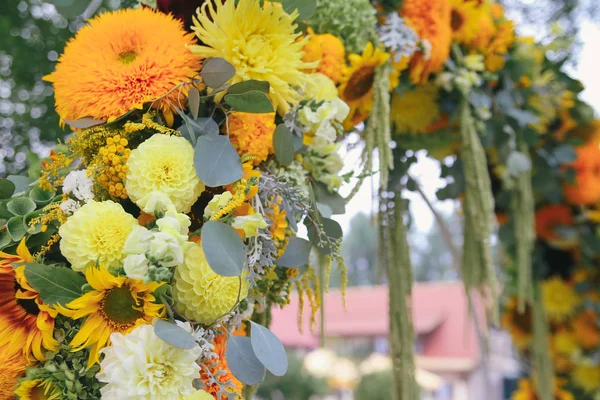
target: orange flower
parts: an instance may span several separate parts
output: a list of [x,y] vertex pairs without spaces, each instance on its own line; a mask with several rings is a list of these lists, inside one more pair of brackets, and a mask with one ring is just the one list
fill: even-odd
[[266,160],[268,156],[274,152],[272,145],[273,135],[276,127],[274,113],[260,114],[256,114],[240,112],[234,112],[229,115],[228,122],[229,136],[234,146],[240,155],[248,155],[254,157],[253,162],[256,165]]
[[7,347],[3,346],[0,350],[0,399],[14,399],[14,390],[18,383],[17,381],[23,374],[27,365],[27,360],[19,354],[15,355],[8,351]]
[[[143,104],[164,96],[176,85],[191,79],[201,67],[201,60],[187,48],[195,43],[194,35],[186,33],[181,22],[168,15],[145,8],[123,10],[101,14],[82,27],[73,39],[68,42],[64,52],[59,59],[55,72],[45,77],[46,81],[53,82],[57,112],[62,120],[75,120],[85,117],[112,120]],[[168,122],[173,122],[172,105],[184,100],[177,90],[154,105],[161,108]]]
[[[227,334],[223,333],[215,337],[213,344],[215,347],[214,351],[218,356],[217,362],[207,366],[212,374],[216,374],[219,370],[225,372],[217,377],[217,379],[220,383],[224,383],[231,381],[237,394],[241,394],[243,387],[243,383],[233,376],[229,369],[225,356],[227,341]],[[214,383],[205,387],[205,390],[216,398],[220,389],[219,384]],[[202,368],[201,378],[204,382],[208,382],[210,378]],[[226,395],[222,395],[222,399],[227,399]]]
[[307,63],[311,63],[315,61],[320,61],[319,66],[310,72],[319,72],[329,77],[335,84],[339,83],[342,77],[342,72],[345,66],[345,49],[341,40],[337,37],[331,34],[315,34],[310,27],[308,30],[310,36],[309,40],[305,45],[303,49],[305,54],[302,60]]
[[592,126],[587,128],[593,130],[590,137],[584,145],[576,148],[577,158],[574,162],[568,165],[576,171],[576,180],[575,184],[565,183],[563,187],[564,194],[567,201],[572,204],[581,205],[591,205],[600,201],[600,131],[598,130],[600,123],[596,121]]
[[595,349],[600,343],[600,331],[598,328],[596,323],[598,316],[596,312],[589,310],[584,310],[573,319],[573,328],[575,336],[582,348],[587,349]]
[[452,38],[451,19],[451,10],[450,3],[446,0],[404,0],[400,12],[405,19],[407,24],[412,27],[421,39],[429,42],[431,46],[431,53],[428,59],[425,54],[418,53],[414,56],[411,65],[410,77],[413,83],[421,83],[426,81],[431,73],[437,72],[441,70],[444,64],[449,57]]
[[536,231],[538,237],[549,242],[559,240],[560,238],[556,233],[554,229],[558,226],[569,226],[573,225],[573,218],[571,210],[568,206],[554,204],[545,206],[536,211],[535,219]]

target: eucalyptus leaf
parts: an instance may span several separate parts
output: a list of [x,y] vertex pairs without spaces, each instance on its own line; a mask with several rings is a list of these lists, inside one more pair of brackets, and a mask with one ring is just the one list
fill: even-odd
[[223,58],[210,58],[204,62],[200,75],[206,85],[212,88],[218,88],[224,84],[235,75],[235,67]]
[[24,223],[24,219],[23,216],[14,216],[8,220],[7,225],[6,223],[7,230],[13,240],[13,241],[17,242],[21,240],[26,233],[26,227]]
[[294,147],[293,136],[289,129],[283,124],[277,125],[277,127],[273,135],[273,145],[274,151],[278,161],[282,166],[286,166],[290,165],[293,160],[294,154]]
[[286,213],[286,217],[290,225],[294,232],[297,232],[298,230],[297,222],[292,209],[289,204],[289,203],[285,197],[283,197],[282,200],[282,205]]
[[251,328],[251,343],[254,353],[260,362],[275,376],[282,376],[286,373],[288,366],[288,361],[284,346],[274,333],[265,327],[250,320]]
[[21,197],[19,198],[15,198],[11,200],[7,203],[7,210],[13,214],[13,215],[22,216],[26,215],[34,211],[37,207],[34,201],[27,197]]
[[73,128],[80,129],[84,129],[104,124],[107,122],[105,120],[101,120],[95,119],[91,117],[86,117],[76,120],[68,120],[66,119],[63,121]]
[[[219,127],[217,123],[211,118],[207,118],[201,117],[194,120],[183,114],[184,124],[178,130],[182,132],[182,136],[186,137],[189,141],[192,136],[197,137],[205,135],[212,135],[214,136],[219,135]],[[193,135],[188,134],[191,128]]]
[[577,159],[577,154],[574,148],[570,145],[562,144],[555,149],[552,153],[553,155],[558,161],[561,164],[571,163]]
[[16,189],[15,184],[9,180],[4,178],[0,178],[0,199],[7,199],[11,197],[15,191]]
[[239,94],[227,94],[224,98],[225,102],[231,106],[235,110],[240,112],[257,113],[269,113],[274,112],[273,106],[266,94],[258,90],[251,90],[247,92]]
[[227,91],[228,94],[240,94],[248,92],[252,90],[257,90],[269,95],[270,85],[268,81],[250,80],[246,80],[248,81],[243,81],[235,84],[229,87]]
[[327,218],[330,218],[333,214],[331,207],[326,204],[325,204],[318,202],[315,204],[317,205],[317,209],[321,215]]
[[79,16],[84,13],[88,6],[89,6],[90,2],[86,0],[49,0],[50,3],[54,4],[56,9],[59,14],[66,18],[73,18]]
[[236,231],[230,226],[218,221],[208,221],[202,228],[201,234],[203,251],[211,269],[219,275],[229,277],[239,276],[243,270],[244,262],[244,249],[242,241]]
[[87,283],[83,275],[71,269],[63,267],[55,267],[42,264],[28,264],[25,269],[25,275],[29,284],[39,293],[41,298],[44,303],[51,305],[59,304],[63,306],[82,295],[82,286]]
[[285,11],[289,14],[293,13],[296,9],[300,13],[297,19],[300,21],[306,21],[310,19],[315,12],[317,7],[316,0],[281,0],[282,5]]
[[275,263],[279,266],[289,268],[299,268],[308,264],[311,251],[312,245],[308,240],[297,237],[291,237],[289,240],[287,245],[283,254]]
[[155,319],[153,323],[154,332],[160,339],[173,346],[184,349],[191,349],[196,346],[196,342],[193,336],[187,331],[178,325],[159,319]]
[[190,112],[194,118],[195,119],[199,118],[198,117],[199,110],[200,104],[200,94],[197,88],[193,87],[189,90],[188,95],[188,105]]
[[198,138],[195,149],[194,160],[194,165],[198,176],[203,183],[209,187],[215,187],[227,185],[242,178],[243,174],[241,159],[227,136],[211,135],[205,135]]
[[536,123],[540,119],[531,112],[515,108],[511,108],[505,113],[517,121],[520,127],[524,127],[530,124]]
[[256,356],[252,347],[251,339],[247,337],[229,335],[225,356],[230,370],[235,377],[242,382],[248,385],[254,385],[261,382],[265,374],[265,368],[261,362]]
[[339,215],[345,213],[345,209],[346,201],[339,193],[335,192],[330,192],[325,185],[321,183],[317,183],[315,186],[315,197],[317,202],[329,206],[331,210],[333,215]]
[[512,176],[518,176],[525,172],[531,170],[532,165],[531,161],[527,155],[521,152],[517,151],[512,151],[507,158],[507,165]]

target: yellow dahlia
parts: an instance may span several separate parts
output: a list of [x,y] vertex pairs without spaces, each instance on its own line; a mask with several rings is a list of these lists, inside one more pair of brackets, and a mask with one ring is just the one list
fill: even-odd
[[136,219],[125,211],[121,205],[112,201],[98,202],[91,200],[74,213],[58,230],[61,237],[60,245],[61,253],[71,264],[71,269],[83,272],[90,266],[94,266],[98,263],[108,268],[120,267],[125,256],[122,252],[126,239],[134,228],[138,224]]
[[141,281],[127,278],[122,276],[113,276],[106,268],[90,267],[85,272],[87,282],[93,290],[87,292],[69,303],[64,307],[58,306],[59,312],[69,318],[76,319],[87,318],[71,342],[72,351],[78,351],[86,348],[90,348],[88,368],[99,361],[99,351],[110,343],[110,334],[116,332],[126,334],[138,326],[151,323],[154,318],[163,316],[165,312],[164,305],[156,303],[153,293],[162,283],[152,282],[145,284]]
[[235,76],[230,80],[231,84],[252,79],[270,82],[270,92],[269,96],[274,107],[280,114],[287,112],[291,105],[296,105],[299,100],[298,88],[302,88],[306,81],[305,70],[316,67],[317,63],[307,63],[302,60],[304,54],[302,50],[308,38],[298,40],[301,34],[296,32],[294,21],[299,14],[296,10],[289,16],[277,2],[267,2],[261,7],[261,0],[224,0],[226,1],[206,2],[199,8],[192,28],[196,33],[202,45],[189,46],[192,51],[203,58],[220,57],[231,63],[236,69]]
[[235,306],[239,296],[239,300],[244,299],[248,293],[249,284],[245,277],[224,277],[217,274],[209,267],[200,243],[189,249],[186,253],[184,263],[175,270],[173,289],[173,297],[177,310],[189,319],[202,324],[212,324],[219,318],[225,315]]
[[2,353],[11,356],[21,355],[28,360],[36,359],[43,362],[46,358],[45,354],[46,350],[53,351],[58,347],[58,342],[53,338],[54,328],[54,322],[57,312],[49,306],[41,301],[39,294],[28,284],[24,274],[24,263],[32,263],[34,260],[25,244],[24,238],[17,247],[17,256],[0,252],[0,345],[3,349]]
[[262,114],[258,114],[238,112],[234,112],[229,115],[228,120],[229,137],[232,143],[240,155],[246,154],[252,156],[254,164],[257,165],[265,161],[270,154],[273,154],[274,150],[272,145],[274,132],[276,127],[274,113]]
[[0,348],[0,399],[10,399],[14,397],[14,389],[18,384],[18,380],[24,373],[28,363],[27,359],[20,354],[12,354],[7,351],[7,346],[5,346]]
[[346,65],[345,58],[345,49],[341,40],[337,37],[331,34],[315,34],[309,27],[309,39],[303,48],[304,54],[303,61],[308,62],[319,62],[319,66],[312,71],[321,73],[330,78],[335,84],[339,83],[342,77],[342,71]]
[[[190,51],[188,46],[195,43],[194,35],[185,32],[181,22],[168,15],[145,8],[102,13],[84,25],[68,43],[58,61],[55,72],[44,78],[54,84],[55,99],[57,112],[62,119],[74,120],[85,117],[112,120],[133,109],[164,96],[175,86],[192,78],[200,68],[201,60]],[[184,100],[180,91],[175,91],[153,104],[162,110],[168,121],[172,121],[172,105]]]
[[430,54],[423,54],[423,52],[418,52],[412,59],[411,64],[410,77],[413,83],[422,83],[426,81],[431,73],[439,72],[442,69],[444,64],[449,57],[452,39],[451,20],[451,10],[449,0],[403,0],[400,13],[408,25],[413,28],[419,37],[423,40],[429,42],[431,47]]
[[401,94],[394,92],[391,105],[391,118],[397,133],[424,133],[428,132],[428,127],[438,119],[440,115],[440,111],[438,105],[438,89],[434,84],[417,85],[413,90],[406,90]]
[[20,382],[19,386],[14,393],[19,396],[19,399],[24,400],[57,400],[63,398],[62,391],[49,380],[35,379],[28,379]]
[[350,112],[344,123],[345,130],[349,130],[359,123],[365,120],[371,111],[373,100],[373,85],[376,68],[382,65],[389,59],[390,55],[380,49],[375,47],[370,41],[364,49],[362,54],[350,54],[348,58],[350,62],[350,66],[345,68],[339,91],[339,96],[350,108]]
[[580,301],[579,297],[573,287],[564,281],[559,277],[556,276],[546,280],[541,284],[542,292],[542,298],[545,309],[550,319],[557,322],[561,322],[573,314]]
[[599,389],[600,389],[600,366],[596,365],[581,365],[576,366],[574,370],[572,375],[574,383],[589,393],[593,393]]
[[185,138],[160,134],[156,134],[142,143],[138,148],[132,151],[127,161],[128,169],[125,188],[131,200],[140,206],[140,201],[144,202],[146,197],[156,191],[164,193],[168,196],[178,212],[183,213],[188,213],[205,188],[204,184],[199,180],[194,167],[194,150],[192,146]]

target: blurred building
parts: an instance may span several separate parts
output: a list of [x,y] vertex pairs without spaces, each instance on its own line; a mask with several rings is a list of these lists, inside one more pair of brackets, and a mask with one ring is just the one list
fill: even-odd
[[[518,364],[508,335],[501,330],[485,328],[485,314],[483,306],[477,297],[473,299],[474,319],[469,311],[469,305],[461,282],[439,282],[435,283],[416,283],[413,289],[412,304],[413,321],[417,338],[415,351],[418,371],[422,377],[431,377],[425,381],[439,382],[424,393],[424,398],[432,400],[504,400],[505,379],[518,375]],[[384,354],[388,353],[388,288],[384,286],[349,288],[346,296],[347,312],[344,307],[341,295],[336,289],[326,295],[325,320],[326,346],[340,356],[360,361],[368,358],[374,353]],[[292,303],[283,310],[273,310],[273,321],[271,328],[287,347],[301,351],[308,351],[319,347],[319,322],[311,332],[309,307],[305,308],[302,318],[302,333],[298,330],[299,312],[297,296],[292,296]],[[483,350],[489,342],[489,353]]]

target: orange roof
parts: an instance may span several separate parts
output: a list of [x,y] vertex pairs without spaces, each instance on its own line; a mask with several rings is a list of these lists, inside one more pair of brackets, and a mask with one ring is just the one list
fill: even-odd
[[[461,359],[473,364],[478,363],[480,352],[475,325],[468,312],[468,305],[463,286],[461,282],[438,282],[434,283],[416,283],[413,288],[412,309],[415,331],[421,341],[423,350],[420,356],[432,359]],[[325,321],[326,335],[330,337],[369,337],[388,336],[388,291],[387,286],[351,287],[347,292],[347,311],[344,310],[341,295],[338,290],[332,290],[325,296]],[[298,299],[294,292],[290,304],[284,309],[274,309],[271,328],[286,346],[298,348],[314,348],[318,346],[319,326],[314,327],[314,334],[310,330],[310,311],[306,303],[303,315],[303,334],[298,331]],[[478,298],[474,298],[479,324],[485,321],[485,313]],[[317,325],[320,318],[317,314]]]

